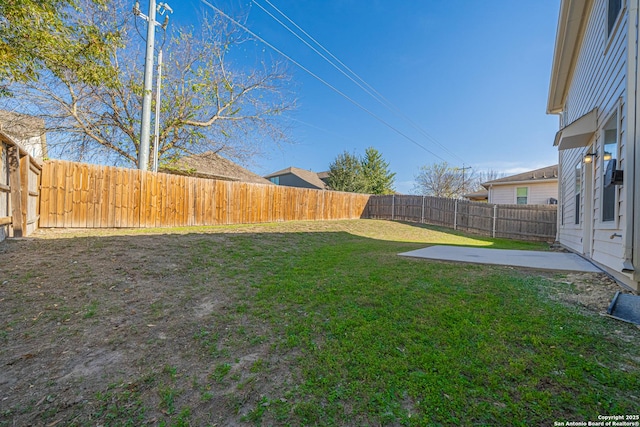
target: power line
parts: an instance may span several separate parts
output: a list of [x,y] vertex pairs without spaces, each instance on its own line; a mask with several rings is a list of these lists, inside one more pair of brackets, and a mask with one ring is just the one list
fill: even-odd
[[267,10],[255,0],[251,1],[277,22],[331,65],[337,70],[348,78],[373,98],[387,108],[406,120],[425,137],[440,147],[450,155],[458,159],[464,164],[465,162],[461,157],[452,152],[435,138],[429,134],[419,125],[401,110],[387,99],[378,91],[344,63],[290,18],[268,0],[264,0],[268,4],[313,42],[358,80],[363,84],[361,84],[339,67],[332,61],[305,40],[298,34]]
[[382,123],[395,132],[432,155],[445,162],[445,159],[425,147],[417,141],[404,133],[347,95],[289,56],[259,36],[243,25],[227,15],[221,10],[214,6],[206,0],[199,0],[233,23],[279,54],[292,63],[300,68],[332,90],[349,101],[356,106]]

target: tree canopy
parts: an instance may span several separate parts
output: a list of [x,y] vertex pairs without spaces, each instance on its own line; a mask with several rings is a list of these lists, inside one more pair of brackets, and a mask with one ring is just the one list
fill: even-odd
[[76,0],[13,0],[0,2],[0,85],[1,95],[10,95],[10,84],[17,82],[37,81],[42,70],[47,70],[55,75],[72,74],[75,80],[95,83],[108,81],[111,77],[109,63],[109,46],[118,43],[119,37],[118,29],[114,27],[106,31],[94,23],[84,18],[83,11],[85,6],[104,8],[107,0],[80,1]]
[[361,158],[346,151],[336,157],[336,159],[331,163],[329,171],[328,184],[331,189],[338,191],[342,191],[375,194],[392,194],[395,174],[389,171],[389,164],[385,161],[380,153],[374,147],[368,147],[365,151],[365,156]]
[[[224,18],[215,15],[203,17],[198,27],[186,28],[171,22],[166,33],[157,37],[156,48],[164,47],[163,79],[158,150],[160,163],[166,165],[185,155],[214,151],[234,160],[246,160],[259,153],[265,142],[286,140],[286,135],[278,117],[296,105],[287,88],[289,76],[282,64],[275,61],[261,61],[252,55],[242,58],[234,53],[238,47],[246,49],[250,41],[242,31]],[[123,0],[57,0],[51,4],[66,4],[65,13],[58,17],[63,23],[78,23],[63,34],[85,33],[82,24],[96,33],[98,38],[117,33],[117,40],[112,43],[102,43],[100,53],[104,59],[105,75],[111,76],[112,80],[83,78],[84,68],[68,62],[42,61],[39,67],[21,66],[35,75],[13,80],[10,88],[15,98],[3,101],[11,104],[13,111],[29,113],[36,112],[47,124],[47,141],[51,155],[85,161],[93,159],[105,163],[134,166],[138,158],[142,95],[144,49],[145,43],[135,25],[142,25],[130,11],[131,3]],[[54,31],[53,41],[59,36]],[[26,3],[39,3],[33,0]]]

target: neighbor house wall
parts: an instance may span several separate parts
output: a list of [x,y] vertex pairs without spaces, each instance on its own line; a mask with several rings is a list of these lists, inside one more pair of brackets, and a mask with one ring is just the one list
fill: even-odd
[[279,181],[278,185],[285,186],[302,188],[317,189],[321,189],[316,186],[308,182],[293,174],[279,175]]
[[585,164],[582,170],[582,179],[580,207],[580,224],[575,225],[575,167],[588,152],[602,153],[603,127],[611,116],[617,112],[620,147],[618,169],[625,169],[625,141],[627,133],[626,77],[628,52],[628,7],[624,1],[623,9],[610,35],[607,34],[607,0],[595,0],[589,14],[585,31],[577,56],[564,107],[563,124],[566,126],[597,107],[597,117],[598,129],[587,147],[560,151],[561,216],[559,228],[559,240],[563,245],[580,252],[597,262],[618,272],[621,268],[623,253],[622,238],[625,219],[625,195],[622,186],[616,186],[616,216],[614,221],[602,222],[602,155],[597,156],[592,164]]
[[558,199],[558,184],[555,180],[551,182],[534,182],[517,184],[501,185],[493,185],[489,190],[489,203],[498,204],[517,204],[517,188],[524,187],[528,188],[527,204],[535,205],[544,204],[549,204],[549,199]]

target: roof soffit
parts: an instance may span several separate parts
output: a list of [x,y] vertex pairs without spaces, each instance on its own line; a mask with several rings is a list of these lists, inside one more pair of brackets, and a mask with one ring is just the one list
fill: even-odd
[[559,114],[562,110],[569,82],[573,74],[577,57],[593,2],[593,0],[562,0],[560,10],[555,45],[547,109],[548,114]]
[[564,128],[557,132],[554,142],[554,146],[558,146],[558,150],[563,150],[584,147],[588,145],[597,129],[597,117],[598,109],[595,108],[579,118]]

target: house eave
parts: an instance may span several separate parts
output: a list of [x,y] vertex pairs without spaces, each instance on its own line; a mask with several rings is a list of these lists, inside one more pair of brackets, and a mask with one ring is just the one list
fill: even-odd
[[562,0],[561,2],[554,52],[547,108],[547,114],[558,114],[562,112],[568,86],[574,70],[577,55],[593,0]]
[[484,186],[493,187],[497,186],[520,185],[527,184],[527,185],[547,183],[558,183],[558,177],[548,178],[541,178],[526,180],[503,182],[489,183],[481,184]]

